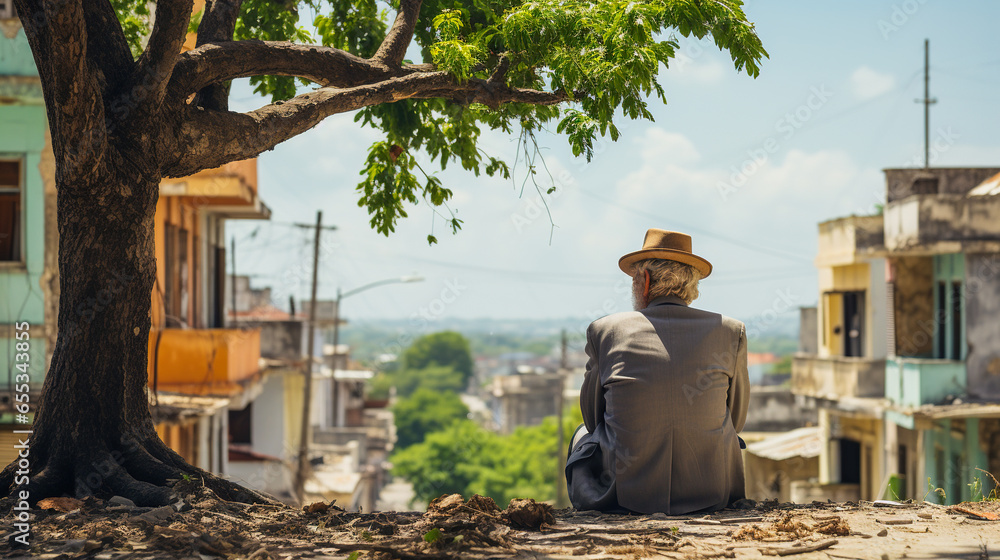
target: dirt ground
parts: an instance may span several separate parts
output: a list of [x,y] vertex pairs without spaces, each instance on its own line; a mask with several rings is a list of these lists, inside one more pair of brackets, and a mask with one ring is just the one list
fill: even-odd
[[[458,495],[444,496],[432,502],[427,512],[349,513],[319,502],[303,510],[272,506],[250,506],[224,502],[194,483],[178,488],[182,501],[163,508],[138,508],[121,499],[76,501],[68,498],[43,501],[32,512],[30,548],[16,547],[11,534],[0,548],[0,556],[7,558],[77,559],[165,558],[278,560],[288,558],[384,559],[531,558],[733,558],[786,557],[804,559],[990,558],[1000,558],[1000,502],[976,503],[950,508],[928,504],[904,504],[879,508],[874,503],[816,503],[809,505],[762,503],[751,509],[725,510],[714,514],[670,517],[661,514],[628,516],[561,510],[530,500],[515,500],[503,511],[490,499],[477,496],[465,501]],[[9,512],[12,504],[6,499],[0,506]]]

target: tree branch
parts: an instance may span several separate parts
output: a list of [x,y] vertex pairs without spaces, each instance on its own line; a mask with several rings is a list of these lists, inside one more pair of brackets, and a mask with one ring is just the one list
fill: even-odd
[[114,8],[108,0],[98,0],[88,3],[84,13],[86,19],[88,51],[91,55],[90,60],[103,74],[102,79],[106,85],[102,88],[105,93],[116,90],[129,79],[135,64],[129,46]]
[[324,86],[351,87],[382,80],[401,74],[373,64],[367,60],[334,48],[274,41],[242,40],[235,41],[206,43],[179,56],[169,87],[171,97],[182,99],[210,85],[238,78],[263,75],[293,76],[305,78]]
[[325,87],[296,97],[286,102],[272,104],[248,113],[212,111],[187,106],[174,151],[177,160],[164,168],[164,176],[177,177],[192,174],[202,169],[217,167],[229,162],[252,158],[282,142],[312,128],[330,115],[352,111],[365,107],[407,99],[446,98],[459,103],[482,103],[494,108],[504,103],[558,104],[566,99],[564,92],[547,92],[514,88],[481,80],[470,80],[459,83],[446,72],[413,73],[375,83],[346,88]]
[[[243,0],[208,0],[198,29],[196,46],[201,46],[208,43],[220,41],[232,41],[238,16]],[[228,110],[228,100],[230,87],[228,82],[220,82],[208,86],[199,91],[194,101],[195,105],[215,110]]]
[[401,65],[407,49],[412,40],[413,35],[421,9],[421,0],[400,0],[400,7],[395,20],[382,43],[371,60],[380,66],[397,67]]
[[39,71],[51,130],[60,134],[53,134],[53,148],[61,163],[59,171],[63,173],[77,173],[95,165],[103,151],[107,141],[102,93],[88,59],[88,29],[81,0],[15,0],[15,5]]
[[133,85],[144,90],[144,98],[155,107],[160,105],[165,95],[167,86],[184,42],[193,8],[193,0],[162,0],[156,3],[155,22],[145,50],[138,61],[133,79]]

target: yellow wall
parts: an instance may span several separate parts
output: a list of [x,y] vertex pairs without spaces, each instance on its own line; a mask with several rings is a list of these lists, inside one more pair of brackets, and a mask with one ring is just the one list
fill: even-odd
[[837,291],[861,291],[869,289],[870,272],[868,263],[858,263],[853,265],[826,267],[819,269],[820,292]]
[[164,295],[167,288],[166,267],[166,228],[168,224],[187,231],[186,253],[187,257],[187,277],[186,288],[188,296],[187,306],[184,311],[189,327],[198,328],[202,326],[200,319],[201,312],[198,295],[207,287],[200,283],[198,278],[202,275],[198,241],[202,235],[199,224],[197,207],[182,197],[161,196],[158,201],[155,216],[155,250],[157,269],[156,283],[151,294],[152,301],[151,322],[153,328],[164,328],[166,324]]
[[[866,295],[870,294],[870,271],[868,262],[843,266],[825,267],[819,270],[820,290],[822,296],[819,314],[821,339],[820,340],[820,356],[836,356],[843,355],[843,338],[844,334],[842,296],[840,292],[855,291],[864,291]],[[865,333],[869,331],[871,307],[869,300],[866,296],[865,309]],[[833,331],[838,326],[842,327],[839,335]],[[867,334],[865,341],[866,352],[869,345]]]
[[300,442],[304,385],[303,374],[295,372],[283,375],[285,391],[285,404],[284,409],[285,413],[286,451],[293,449],[292,453],[296,453]]

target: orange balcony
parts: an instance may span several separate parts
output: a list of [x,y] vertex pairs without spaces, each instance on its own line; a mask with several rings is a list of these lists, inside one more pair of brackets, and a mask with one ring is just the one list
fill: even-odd
[[197,395],[234,396],[240,394],[260,376],[260,329],[155,329],[150,331],[148,372],[150,386],[156,378],[157,390]]
[[177,196],[188,197],[197,205],[252,205],[257,196],[257,159],[253,159],[231,162],[217,168],[204,170],[186,177],[165,179],[160,183],[160,196]]

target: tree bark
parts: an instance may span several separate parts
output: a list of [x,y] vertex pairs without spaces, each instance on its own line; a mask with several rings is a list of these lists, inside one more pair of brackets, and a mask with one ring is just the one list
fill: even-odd
[[[267,502],[266,498],[192,467],[160,440],[151,421],[147,393],[147,353],[150,324],[151,291],[155,280],[154,217],[160,178],[151,162],[148,147],[132,142],[127,150],[108,148],[101,164],[85,175],[57,173],[59,232],[59,268],[61,287],[57,342],[43,388],[30,441],[30,483],[26,486],[32,503],[49,496],[69,494],[79,497],[121,495],[140,505],[164,505],[173,499],[168,482],[186,475],[200,477],[223,498]],[[11,488],[16,475],[16,462],[0,473],[0,487]]]

